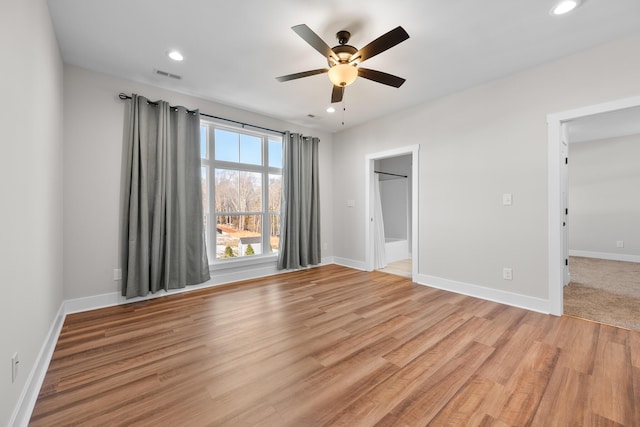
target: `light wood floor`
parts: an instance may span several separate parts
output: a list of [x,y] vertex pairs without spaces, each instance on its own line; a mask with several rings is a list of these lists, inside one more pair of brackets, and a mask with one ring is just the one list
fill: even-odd
[[304,426],[327,425],[362,426],[475,425],[520,426],[640,426],[640,333],[568,317],[554,317],[412,284],[407,278],[376,272],[368,273],[332,265],[253,281],[68,316],[32,416],[32,426],[84,425],[223,426]]

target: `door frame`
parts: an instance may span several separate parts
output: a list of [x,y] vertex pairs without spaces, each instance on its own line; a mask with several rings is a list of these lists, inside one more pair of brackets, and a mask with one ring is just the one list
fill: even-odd
[[562,145],[562,135],[564,124],[574,119],[635,107],[640,107],[640,96],[627,98],[547,115],[548,133],[548,284],[549,314],[561,316],[563,312],[564,263],[563,250],[565,243],[565,236],[563,230],[563,184],[566,180],[567,172]]
[[366,225],[365,248],[365,257],[366,271],[373,271],[374,267],[374,233],[373,218],[375,195],[374,178],[374,164],[375,160],[408,155],[412,156],[411,165],[411,198],[412,204],[411,217],[411,248],[412,270],[412,281],[416,281],[418,273],[419,248],[418,239],[418,225],[419,183],[418,179],[419,175],[419,144],[407,146],[369,154],[365,155],[365,221]]

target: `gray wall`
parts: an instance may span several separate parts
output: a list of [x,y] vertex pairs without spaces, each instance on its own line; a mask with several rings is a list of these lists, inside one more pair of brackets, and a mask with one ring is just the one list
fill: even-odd
[[[0,37],[2,48],[0,91],[2,98],[0,105],[0,128],[2,132],[0,148],[0,223],[2,227],[0,242],[0,269],[2,280],[2,293],[0,315],[0,425],[7,425],[62,302],[62,164],[62,78],[63,68],[45,0],[0,1]],[[15,351],[19,354],[19,373],[16,383],[11,382],[10,360]]]
[[65,300],[118,292],[121,284],[113,280],[113,269],[120,267],[118,248],[119,205],[124,109],[124,103],[117,98],[119,93],[137,93],[151,99],[164,99],[174,105],[182,105],[192,109],[198,108],[203,113],[246,122],[274,129],[294,131],[320,137],[320,168],[321,218],[322,243],[327,246],[322,252],[323,257],[330,256],[332,251],[332,214],[331,184],[332,134],[292,125],[284,122],[189,96],[109,76],[70,65],[64,65],[64,112],[65,136],[64,157],[65,161],[64,182],[64,266]]
[[[640,255],[640,134],[630,136],[570,144],[569,153],[569,249],[573,250],[607,254]],[[616,248],[616,241],[624,241],[624,248]]]
[[[630,37],[409,109],[339,133],[335,137],[333,164],[336,179],[333,186],[334,200],[355,200],[355,208],[346,208],[340,203],[334,203],[334,229],[335,255],[359,263],[365,262],[365,155],[420,143],[419,168],[419,277],[439,278],[544,300],[548,299],[547,259],[548,255],[548,214],[547,209],[548,159],[547,114],[628,97],[640,94],[640,34]],[[502,267],[513,267],[513,281],[502,280]],[[502,193],[512,193],[513,206],[502,206]],[[409,80],[399,91],[411,91]]]

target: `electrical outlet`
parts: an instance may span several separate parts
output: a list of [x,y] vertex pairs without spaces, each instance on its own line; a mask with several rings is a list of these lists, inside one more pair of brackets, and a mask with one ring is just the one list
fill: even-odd
[[506,280],[512,280],[513,277],[512,272],[512,268],[503,268],[503,279]]
[[11,367],[12,379],[12,383],[16,381],[18,374],[18,364],[19,366],[18,352],[14,353],[11,359]]
[[114,269],[113,272],[113,280],[115,281],[122,280],[122,270],[120,269]]
[[619,248],[624,248],[624,241],[617,241],[616,243],[616,247]]

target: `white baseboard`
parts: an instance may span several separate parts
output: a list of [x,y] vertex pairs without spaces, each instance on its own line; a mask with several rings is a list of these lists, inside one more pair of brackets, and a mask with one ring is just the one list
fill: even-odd
[[550,304],[548,300],[508,292],[484,287],[480,286],[422,274],[418,274],[416,281],[419,284],[461,294],[500,303],[546,314],[550,314]]
[[358,270],[367,271],[367,267],[366,262],[359,261],[338,257],[334,257],[333,259],[333,263],[346,267],[353,268]]
[[168,291],[163,290],[143,297],[127,298],[116,292],[68,300],[64,302],[65,310],[65,314],[75,313],[85,311],[125,304],[148,300],[191,291],[213,287],[226,284],[268,276],[284,272],[283,270],[277,270],[276,265],[271,265],[250,269],[246,268],[224,272],[217,271],[213,273],[210,280],[201,284],[188,286],[184,288],[176,289],[172,289]]
[[583,257],[590,258],[594,258],[608,260],[629,262],[640,263],[640,256],[624,254],[608,253],[588,251],[576,250],[569,250],[569,256]]
[[45,340],[36,358],[32,369],[28,376],[11,418],[7,426],[20,427],[26,427],[29,423],[34,408],[50,362],[61,330],[64,322],[65,315],[63,302],[60,307],[52,324]]

